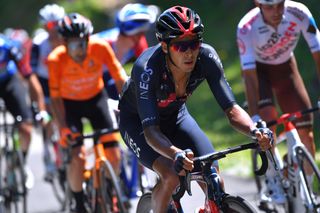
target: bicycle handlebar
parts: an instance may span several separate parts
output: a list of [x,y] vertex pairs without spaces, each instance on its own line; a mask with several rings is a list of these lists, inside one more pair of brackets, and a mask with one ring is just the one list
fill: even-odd
[[[206,165],[212,166],[213,161],[221,159],[225,157],[229,154],[249,149],[257,149],[259,146],[257,142],[253,142],[245,144],[244,144],[237,146],[231,147],[221,151],[210,153],[206,155],[200,156],[193,159],[194,163],[200,163],[200,164],[203,168]],[[186,171],[186,176],[181,176],[179,177],[180,181],[180,186],[177,192],[173,195],[174,199],[175,200],[179,200],[184,194],[186,190],[190,196],[192,195],[191,190],[191,180],[192,172],[190,172]],[[260,169],[254,171],[256,175],[262,176],[261,175],[265,174],[266,171],[268,167],[268,162],[267,157],[265,152],[260,151],[259,154],[261,158],[262,162]]]
[[92,139],[97,140],[101,135],[115,133],[113,132],[118,132],[119,130],[118,128],[114,129],[108,128],[104,128],[106,129],[102,129],[96,130],[92,133],[87,134],[83,134],[71,135],[73,134],[68,135],[68,139],[71,141],[76,141],[78,142],[84,140],[82,139],[94,138]]

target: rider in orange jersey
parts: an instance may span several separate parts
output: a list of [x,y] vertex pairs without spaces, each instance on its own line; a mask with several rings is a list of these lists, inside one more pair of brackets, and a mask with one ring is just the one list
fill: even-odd
[[[82,132],[83,126],[81,120],[84,116],[89,119],[94,130],[113,127],[107,102],[107,96],[104,88],[103,77],[103,65],[108,67],[111,75],[115,81],[118,91],[120,91],[127,78],[126,73],[116,58],[109,44],[103,40],[96,38],[90,38],[90,35],[93,31],[93,27],[90,21],[85,17],[77,13],[72,13],[65,16],[59,23],[59,31],[64,38],[64,45],[59,46],[52,51],[48,57],[49,77],[49,86],[54,112],[61,130],[62,145],[65,145],[66,136],[72,132]],[[81,156],[81,146],[77,145],[73,145],[71,162],[68,171],[68,180],[76,202],[76,212],[86,212],[84,198],[82,188],[84,164],[84,160]],[[105,146],[107,156],[114,168],[116,173],[119,173],[120,154],[120,150],[118,146],[118,135],[112,135],[102,136],[100,139]]]

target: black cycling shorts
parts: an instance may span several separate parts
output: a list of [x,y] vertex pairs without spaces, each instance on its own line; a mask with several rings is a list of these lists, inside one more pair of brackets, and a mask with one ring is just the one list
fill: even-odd
[[108,106],[106,93],[103,89],[103,91],[94,97],[88,100],[82,101],[71,100],[63,99],[65,110],[66,121],[69,128],[74,132],[83,132],[83,127],[82,118],[87,118],[90,122],[94,130],[97,130],[107,128],[113,128],[113,125]]
[[24,86],[22,81],[18,75],[19,74],[15,74],[7,80],[3,82],[0,83],[0,96],[5,102],[6,106],[8,110],[13,116],[15,118],[16,122],[32,122],[32,112],[27,100],[28,100],[28,91],[26,87]]
[[[185,108],[179,114],[177,117],[170,120],[161,121],[160,128],[163,133],[167,136],[173,145],[183,150],[186,149],[191,149],[194,153],[195,156],[199,156],[207,154],[215,151],[211,142],[192,117]],[[138,115],[128,114],[130,113],[124,113],[120,111],[120,132],[126,144],[135,154],[143,165],[153,170],[152,166],[155,160],[161,155],[150,147],[147,143],[144,135],[142,127],[141,122]],[[199,165],[195,165],[195,169],[199,171]]]

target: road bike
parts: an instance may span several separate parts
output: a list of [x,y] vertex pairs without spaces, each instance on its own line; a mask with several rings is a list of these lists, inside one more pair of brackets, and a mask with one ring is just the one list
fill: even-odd
[[27,189],[25,184],[26,180],[26,173],[24,169],[24,162],[22,152],[20,147],[17,129],[17,124],[14,120],[11,124],[8,119],[9,114],[8,113],[4,101],[0,98],[0,103],[1,127],[0,154],[0,213],[27,213]]
[[130,199],[136,198],[139,197],[146,192],[151,190],[155,181],[152,181],[152,175],[156,180],[156,176],[152,174],[148,174],[146,168],[142,166],[139,162],[137,158],[131,150],[127,148],[122,147],[121,150],[121,170],[120,174],[121,186],[126,196]]
[[118,131],[118,129],[101,129],[89,134],[82,134],[74,136],[69,137],[70,141],[77,143],[81,143],[85,139],[93,139],[93,146],[94,162],[92,168],[86,170],[84,173],[85,183],[84,181],[83,188],[86,196],[89,202],[90,212],[108,213],[110,212],[114,213],[118,212],[123,213],[129,212],[123,200],[124,196],[121,189],[118,176],[115,173],[111,164],[105,155],[104,147],[99,141],[100,136],[106,134],[110,134]]
[[[138,159],[134,153],[124,145],[120,146],[121,150],[121,157],[120,178],[121,188],[128,200],[139,197],[146,192],[151,190],[156,179],[156,176],[150,172],[143,166],[139,163]],[[108,104],[110,112],[114,124],[114,128],[118,128],[119,118],[118,101],[108,98]]]
[[43,161],[45,168],[45,174],[44,179],[46,183],[50,184],[53,191],[54,196],[60,205],[62,211],[65,211],[67,207],[66,199],[65,194],[66,196],[66,167],[67,163],[64,162],[63,153],[67,151],[60,146],[59,142],[59,132],[58,127],[53,121],[51,116],[48,123],[45,128],[42,124],[42,117],[39,116],[39,110],[38,106],[36,102],[32,102],[31,107],[33,114],[34,122],[34,126],[42,133],[43,147]]
[[[197,172],[187,172],[186,176],[180,176],[180,185],[172,196],[172,203],[176,209],[174,210],[179,213],[183,213],[183,207],[179,200],[184,196],[186,190],[191,197],[191,181],[203,182],[206,186],[205,199],[204,203],[205,212],[215,213],[222,212],[228,213],[232,212],[251,213],[257,211],[246,200],[241,197],[228,194],[223,188],[220,181],[221,180],[219,174],[213,164],[213,162],[221,159],[232,153],[238,152],[249,149],[256,149],[258,146],[257,142],[253,142],[229,148],[221,151],[217,151],[209,154],[193,158],[194,163],[201,165],[201,171]],[[148,192],[139,199],[137,206],[137,213],[148,213],[152,212],[151,207],[151,192]],[[259,151],[262,163],[261,167],[255,171],[259,175],[263,175],[268,166],[267,158],[265,152],[260,152]]]
[[[286,197],[286,202],[281,205],[276,205],[272,200],[262,201],[259,206],[260,209],[269,212],[283,211],[292,213],[311,212],[320,212],[320,202],[319,198],[320,192],[320,172],[318,166],[309,152],[303,144],[298,134],[297,130],[292,122],[306,114],[318,111],[319,107],[312,108],[292,113],[288,113],[281,115],[278,119],[268,122],[266,126],[280,125],[280,124],[284,126],[284,134],[277,141],[278,144],[286,140],[286,153],[283,155],[283,159],[277,159],[281,162],[276,162],[273,155],[268,155],[268,157],[275,167],[280,178],[282,187]],[[265,177],[255,177],[259,193],[263,193],[267,187],[265,185]],[[259,162],[256,157],[257,155],[254,150],[252,155],[253,169],[259,166]],[[313,178],[308,177],[306,170],[306,168],[311,168],[313,171]]]

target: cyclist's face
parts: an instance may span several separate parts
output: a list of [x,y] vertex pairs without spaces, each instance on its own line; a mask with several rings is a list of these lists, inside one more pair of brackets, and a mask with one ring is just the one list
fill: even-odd
[[84,61],[86,57],[87,51],[88,39],[86,38],[69,38],[68,40],[67,38],[66,45],[67,51],[69,55],[75,62],[80,63]]
[[260,8],[264,18],[264,21],[268,24],[274,27],[277,27],[281,22],[284,11],[284,0],[283,2],[273,5],[266,5],[260,4]]
[[169,43],[169,47],[165,46],[166,47],[168,47],[163,50],[168,52],[170,52],[170,56],[176,67],[180,69],[185,72],[190,72],[194,69],[201,43],[201,41],[195,36],[185,36],[187,37],[174,39]]

